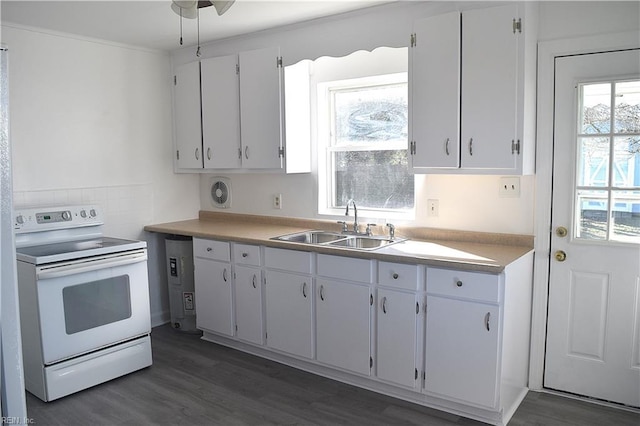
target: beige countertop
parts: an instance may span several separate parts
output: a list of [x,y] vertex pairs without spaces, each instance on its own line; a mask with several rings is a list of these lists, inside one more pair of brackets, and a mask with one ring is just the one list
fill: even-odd
[[[329,254],[396,262],[417,263],[433,266],[494,273],[500,273],[507,265],[533,250],[533,237],[524,235],[483,233],[425,228],[396,228],[396,235],[411,239],[372,251],[272,240],[273,237],[313,229],[339,231],[339,225],[332,221],[324,221],[201,211],[198,219],[179,221],[145,226],[145,231],[230,241]],[[377,236],[385,231],[381,225],[373,230]]]

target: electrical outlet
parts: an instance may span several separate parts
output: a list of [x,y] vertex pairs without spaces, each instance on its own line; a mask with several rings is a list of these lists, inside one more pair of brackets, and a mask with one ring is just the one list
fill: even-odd
[[282,194],[275,194],[273,197],[273,208],[276,209],[282,209]]
[[520,177],[500,177],[499,194],[499,198],[520,198]]
[[439,200],[435,199],[428,199],[427,203],[428,209],[427,216],[430,217],[438,217],[439,213]]

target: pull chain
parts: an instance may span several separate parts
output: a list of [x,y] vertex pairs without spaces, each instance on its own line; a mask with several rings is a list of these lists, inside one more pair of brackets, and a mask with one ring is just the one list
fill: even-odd
[[201,56],[200,47],[200,27],[199,12],[199,8],[196,9],[197,15],[197,45],[196,56],[199,57]]
[[182,8],[180,8],[180,38],[179,43],[182,47],[183,43],[183,15]]

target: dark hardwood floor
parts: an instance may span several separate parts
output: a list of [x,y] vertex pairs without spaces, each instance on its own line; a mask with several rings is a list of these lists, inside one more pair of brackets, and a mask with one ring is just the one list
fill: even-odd
[[[149,368],[46,404],[27,392],[28,416],[39,425],[235,425],[481,425],[475,421],[391,398],[307,373],[273,362],[200,340],[198,336],[177,332],[167,325],[154,328],[152,335],[154,365]],[[640,414],[611,408],[544,393],[530,392],[510,423],[514,426],[527,425],[625,425],[640,426]]]

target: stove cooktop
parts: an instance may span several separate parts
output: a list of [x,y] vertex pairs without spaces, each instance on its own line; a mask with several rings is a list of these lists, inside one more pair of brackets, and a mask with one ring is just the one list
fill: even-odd
[[145,248],[147,242],[106,237],[99,237],[85,240],[60,242],[51,244],[44,244],[17,248],[16,253],[17,260],[37,265],[63,261],[74,260],[89,257],[110,254]]

